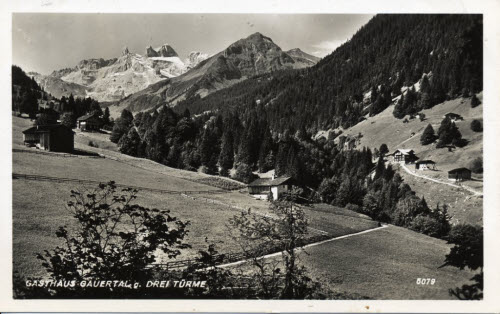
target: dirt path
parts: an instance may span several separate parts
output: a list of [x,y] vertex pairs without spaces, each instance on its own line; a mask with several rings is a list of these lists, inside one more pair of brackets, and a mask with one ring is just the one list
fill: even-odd
[[483,192],[480,192],[473,189],[465,185],[459,185],[447,182],[445,182],[432,178],[423,175],[419,175],[413,172],[409,169],[403,164],[401,164],[402,168],[409,174],[413,176],[425,179],[436,183],[448,185],[453,187],[460,188],[464,189],[474,194],[474,195],[481,196],[483,195]]

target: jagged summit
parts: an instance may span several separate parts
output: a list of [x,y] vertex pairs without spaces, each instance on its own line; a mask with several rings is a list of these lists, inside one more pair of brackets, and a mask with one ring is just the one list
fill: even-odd
[[155,49],[150,45],[151,46],[146,47],[146,57],[178,57],[178,56],[177,52],[173,49],[173,47],[166,43],[162,45],[162,46]]
[[149,57],[157,57],[159,56],[157,51],[153,49],[151,45],[146,48],[146,56]]
[[127,46],[126,45],[122,51],[122,56],[124,56],[130,54],[129,50]]
[[178,55],[176,51],[168,44],[164,44],[159,48],[158,53],[161,57],[178,57]]

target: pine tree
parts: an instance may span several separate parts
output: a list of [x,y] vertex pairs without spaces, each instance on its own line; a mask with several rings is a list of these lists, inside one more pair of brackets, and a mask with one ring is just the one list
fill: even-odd
[[109,107],[106,107],[103,115],[103,121],[105,125],[109,125],[110,123],[110,114]]
[[382,157],[386,155],[386,154],[390,152],[389,151],[388,147],[385,143],[381,144],[381,145],[379,149],[379,155]]
[[227,171],[233,167],[234,159],[233,139],[232,135],[230,131],[226,131],[223,136],[222,140],[221,151],[218,159],[218,163],[221,169],[221,175],[228,174],[228,172]]
[[237,160],[238,163],[244,163],[248,165],[250,164],[250,148],[249,137],[248,132],[245,131],[240,137],[240,142],[238,147]]
[[121,152],[128,155],[134,156],[138,156],[138,151],[141,144],[141,140],[135,128],[130,128],[130,129],[126,135],[122,136],[118,144],[120,151]]
[[431,124],[428,124],[428,125],[425,129],[420,139],[420,143],[423,145],[427,145],[433,143],[436,139],[435,131],[434,130]]
[[62,114],[61,119],[61,123],[71,129],[75,127],[76,123],[76,119],[73,112],[66,112]]
[[112,133],[110,137],[110,140],[114,143],[118,143],[121,138],[124,134],[127,134],[133,122],[133,116],[131,112],[126,109],[124,109],[121,114],[120,118],[118,119],[117,120],[113,128]]
[[384,176],[385,169],[385,165],[383,157],[382,156],[380,157],[379,158],[376,166],[375,173],[373,180],[377,180],[379,178]]
[[471,98],[471,107],[474,108],[478,106],[479,106],[480,102],[476,95],[474,94]]

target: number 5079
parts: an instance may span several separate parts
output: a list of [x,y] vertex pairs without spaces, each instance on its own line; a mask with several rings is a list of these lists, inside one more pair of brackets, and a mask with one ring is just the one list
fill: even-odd
[[434,285],[436,281],[436,279],[434,278],[417,278],[416,283],[418,285]]

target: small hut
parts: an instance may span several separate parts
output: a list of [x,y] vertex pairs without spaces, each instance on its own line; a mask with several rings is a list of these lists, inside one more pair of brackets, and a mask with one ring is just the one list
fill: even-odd
[[463,168],[458,168],[448,171],[448,179],[451,180],[458,182],[461,181],[470,180],[471,178],[471,170],[461,167]]
[[422,161],[417,161],[415,164],[415,169],[418,170],[424,171],[425,170],[435,170],[436,164],[434,161],[430,160],[420,160]]

